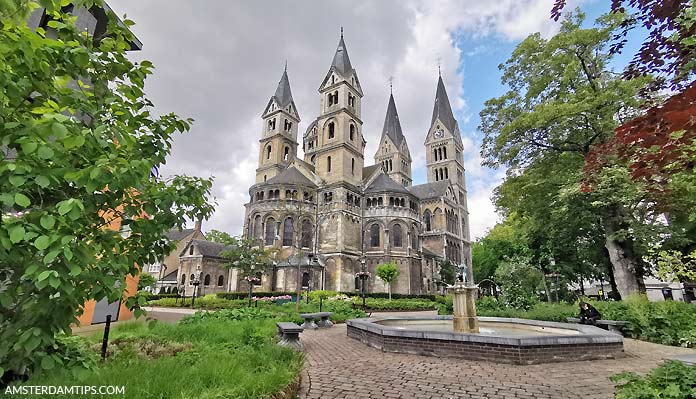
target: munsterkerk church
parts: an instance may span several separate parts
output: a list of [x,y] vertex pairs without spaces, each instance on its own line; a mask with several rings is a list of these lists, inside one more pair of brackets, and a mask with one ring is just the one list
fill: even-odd
[[[394,96],[389,97],[378,150],[373,156],[373,163],[365,159],[365,144],[361,114],[363,93],[357,72],[352,65],[342,35],[328,72],[319,86],[320,113],[309,125],[302,137],[304,159],[298,158],[298,127],[302,117],[293,100],[287,70],[283,74],[276,90],[263,111],[256,183],[249,188],[250,198],[245,211],[244,235],[257,241],[277,261],[261,275],[260,291],[294,291],[297,286],[346,292],[358,290],[361,285],[355,273],[368,270],[373,277],[367,280],[366,292],[386,292],[387,286],[375,276],[377,265],[393,261],[401,273],[392,287],[393,293],[412,294],[436,292],[439,279],[439,265],[444,259],[471,267],[471,255],[462,139],[441,76],[437,80],[431,126],[424,136],[428,183],[414,185],[412,181],[412,158],[400,123]],[[193,240],[182,253],[182,273],[187,274],[199,265],[209,270],[223,248],[207,242]],[[234,269],[226,271],[219,269],[222,283],[205,291],[244,291],[246,286]]]

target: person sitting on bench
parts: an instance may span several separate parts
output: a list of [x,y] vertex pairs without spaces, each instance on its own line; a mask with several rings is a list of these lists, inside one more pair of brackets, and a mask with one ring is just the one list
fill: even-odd
[[597,321],[601,319],[601,315],[599,311],[591,305],[582,301],[580,304],[580,313],[579,315],[580,323],[583,324],[595,325]]

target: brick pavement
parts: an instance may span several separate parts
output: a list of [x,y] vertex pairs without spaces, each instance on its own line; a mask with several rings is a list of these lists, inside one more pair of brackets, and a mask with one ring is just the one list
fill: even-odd
[[613,398],[614,387],[608,377],[624,370],[646,373],[669,355],[696,353],[696,351],[627,339],[624,346],[628,357],[616,360],[588,361],[521,366],[402,354],[384,353],[347,337],[345,324],[340,324],[329,330],[304,331],[301,338],[305,346],[306,357],[300,398],[523,398]]

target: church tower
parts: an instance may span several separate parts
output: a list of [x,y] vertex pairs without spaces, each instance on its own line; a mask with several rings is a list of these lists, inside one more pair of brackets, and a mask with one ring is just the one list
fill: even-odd
[[406,187],[410,187],[412,183],[411,172],[411,157],[405,137],[402,132],[401,126],[393,95],[390,92],[390,96],[384,123],[379,146],[374,158],[376,164],[380,165],[387,175],[395,181]]
[[361,107],[361,100],[363,94],[356,71],[352,67],[342,33],[341,37],[330,68],[319,89],[320,97],[320,114],[316,121],[309,126],[304,138],[305,161],[314,165],[316,174],[328,183],[346,182],[358,187],[362,180],[362,171],[364,164],[364,151],[365,141],[362,134]]
[[256,183],[261,183],[275,176],[289,164],[297,156],[297,134],[300,118],[293,100],[287,73],[287,65],[279,82],[275,93],[270,99],[262,115],[263,127],[260,143],[259,162],[256,172]]
[[463,157],[463,144],[458,124],[453,114],[444,83],[440,74],[438,78],[435,100],[430,127],[425,140],[426,152],[426,161],[428,181],[433,182],[448,180],[452,186],[457,204],[451,217],[450,223],[456,226],[455,230],[461,241],[461,258],[471,267],[470,234],[464,164]]

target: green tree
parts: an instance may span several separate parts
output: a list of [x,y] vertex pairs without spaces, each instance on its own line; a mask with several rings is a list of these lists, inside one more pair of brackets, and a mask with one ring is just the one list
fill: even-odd
[[449,285],[453,285],[455,283],[456,275],[457,271],[455,266],[450,260],[444,260],[440,265],[440,269],[439,273],[442,282]]
[[235,239],[232,236],[225,232],[223,232],[216,230],[212,230],[206,234],[206,238],[208,241],[226,244],[231,242]]
[[376,269],[376,273],[379,278],[384,281],[388,288],[389,300],[393,299],[392,298],[392,284],[398,277],[400,273],[397,266],[394,262],[390,262],[382,265],[378,265]]
[[[514,195],[521,203],[535,202],[535,210],[546,209],[542,212],[530,212],[538,237],[543,237],[550,228],[549,220],[571,220],[572,208],[564,207],[562,214],[552,215],[556,209],[554,202],[563,201],[565,205],[580,202],[593,206],[582,206],[590,213],[585,217],[599,220],[612,270],[622,296],[644,290],[643,280],[644,266],[636,241],[635,228],[641,221],[635,220],[632,209],[636,204],[632,186],[628,185],[586,193],[581,190],[583,161],[592,147],[609,139],[618,125],[636,115],[642,104],[636,94],[648,81],[648,77],[626,81],[607,67],[612,55],[608,48],[611,39],[626,17],[622,14],[614,14],[600,18],[594,27],[582,29],[584,15],[576,14],[563,21],[560,32],[548,41],[539,34],[531,35],[517,47],[508,61],[500,67],[503,72],[502,82],[510,88],[503,96],[489,100],[481,114],[481,129],[485,134],[482,153],[488,165],[510,167],[510,179],[517,181],[524,191]],[[565,249],[571,252],[574,244],[571,240]],[[500,191],[513,191],[504,185]],[[561,222],[555,227],[564,230]],[[565,233],[572,233],[572,229],[566,229]]]
[[[141,296],[122,298],[127,275],[137,275],[138,267],[164,258],[174,247],[165,239],[165,232],[174,227],[182,228],[185,218],[207,217],[213,212],[208,199],[212,182],[206,179],[178,176],[166,179],[152,178],[152,167],[163,164],[170,151],[173,134],[188,130],[191,122],[172,114],[154,116],[151,103],[143,93],[145,79],[154,69],[149,61],[133,63],[126,54],[134,37],[125,27],[133,24],[126,19],[121,25],[113,13],[107,12],[109,22],[103,37],[97,43],[75,26],[75,17],[61,11],[65,1],[42,0],[41,5],[47,7],[49,34],[43,29],[30,30],[21,18],[0,20],[0,141],[0,282],[0,375],[7,371],[19,375],[62,366],[63,359],[54,351],[55,334],[67,332],[80,314],[82,305],[89,300],[123,300],[138,315],[145,298]],[[100,1],[74,1],[75,7],[100,6]],[[129,232],[118,232],[119,224]]]
[[519,309],[528,310],[538,301],[538,297],[537,293],[542,282],[543,276],[539,270],[530,264],[523,258],[514,258],[501,264],[496,271],[494,277],[502,292],[501,300],[508,306]]
[[221,243],[226,245],[225,250],[221,252],[221,257],[226,258],[225,266],[237,269],[241,278],[254,277],[257,272],[265,273],[271,266],[271,254],[258,245],[258,240],[240,237],[233,237],[226,233],[220,233]]
[[139,275],[138,288],[138,290],[142,290],[146,288],[146,287],[150,287],[156,284],[157,280],[157,279],[148,273],[144,272],[141,271]]

